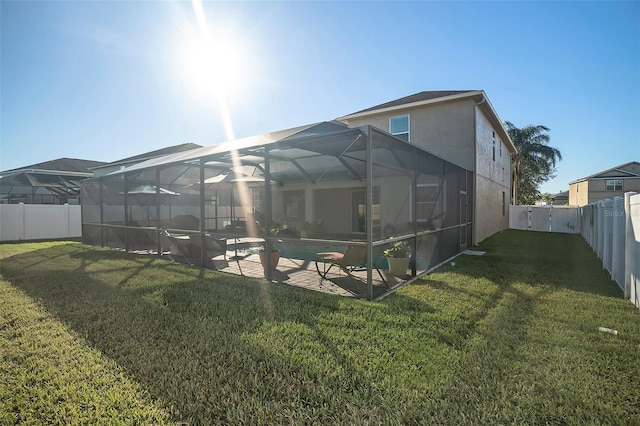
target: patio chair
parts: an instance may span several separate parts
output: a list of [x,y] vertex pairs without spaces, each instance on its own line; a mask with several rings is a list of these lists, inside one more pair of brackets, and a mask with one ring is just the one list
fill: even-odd
[[[345,272],[350,278],[359,279],[353,276],[353,272],[366,270],[367,266],[367,247],[359,245],[348,245],[344,253],[336,252],[320,252],[315,254],[314,258],[317,271],[321,278],[321,284],[323,279],[327,279],[327,275],[334,266]],[[388,288],[387,282],[377,266],[373,265],[386,287]],[[319,265],[319,263],[323,264],[322,271]]]
[[[189,237],[193,250],[197,257],[200,256],[202,244],[204,240],[205,262],[210,265],[214,265],[214,269],[221,269],[227,267],[228,263],[226,258],[227,248],[227,240],[224,238],[216,238],[209,234],[205,234],[203,239],[201,234],[191,234]],[[196,263],[200,263],[200,259],[196,259]]]

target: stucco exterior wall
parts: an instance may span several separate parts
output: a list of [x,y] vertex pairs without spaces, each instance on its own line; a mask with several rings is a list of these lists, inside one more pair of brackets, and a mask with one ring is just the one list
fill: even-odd
[[589,203],[589,198],[588,194],[589,190],[589,181],[584,181],[580,182],[573,183],[569,185],[569,206],[580,206],[585,205]]
[[488,119],[480,109],[476,109],[476,138],[475,193],[475,207],[474,236],[474,244],[479,242],[495,233],[508,228],[509,222],[509,203],[511,190],[510,169],[510,155],[506,146],[490,123]]
[[400,115],[409,114],[410,132],[410,142],[452,163],[473,171],[475,167],[473,144],[474,144],[474,122],[473,117],[474,101],[470,99],[464,99],[450,102],[405,109],[363,117],[350,119],[345,123],[350,127],[356,127],[370,125],[389,132],[389,118]]
[[[476,107],[474,99],[459,99],[453,101],[397,110],[350,119],[345,123],[352,127],[371,125],[389,132],[389,118],[409,113],[410,133],[410,142],[452,163],[473,171],[475,176],[474,193],[474,238],[473,243],[477,243],[495,233],[508,228],[508,219],[511,190],[510,167],[510,153],[506,145],[481,109]],[[493,159],[494,137],[495,139],[495,160]],[[503,212],[503,192],[504,194],[504,216]]]
[[[589,179],[588,196],[588,202],[586,204],[600,200],[609,199],[618,196],[624,197],[624,193],[629,191],[640,192],[640,177],[634,177],[630,178],[608,178],[609,179],[621,179],[623,182],[623,189],[620,191],[606,191],[606,182],[607,178],[598,179]],[[582,192],[582,187],[580,189]]]

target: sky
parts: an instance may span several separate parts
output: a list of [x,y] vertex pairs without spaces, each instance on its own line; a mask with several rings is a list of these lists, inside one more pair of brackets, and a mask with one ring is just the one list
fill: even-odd
[[501,119],[520,127],[530,124],[549,127],[550,144],[562,152],[555,177],[540,188],[542,192],[556,193],[568,189],[568,182],[632,161],[640,161],[640,1],[542,2],[511,1],[317,2],[203,2],[201,9],[188,1],[0,1],[0,171],[65,157],[109,162],[158,149],[189,142],[206,145],[327,120],[421,91],[440,90],[484,90]]

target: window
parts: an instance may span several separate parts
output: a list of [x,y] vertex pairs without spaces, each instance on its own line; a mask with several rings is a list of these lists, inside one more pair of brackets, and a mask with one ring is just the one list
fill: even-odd
[[506,194],[503,190],[502,195],[502,216],[505,216],[506,212]]
[[606,180],[606,190],[609,191],[621,191],[623,188],[623,184],[621,179],[610,179]]
[[440,183],[436,184],[417,184],[415,200],[416,204],[416,218],[419,223],[428,224],[427,229],[435,229],[434,219],[439,219],[441,207],[442,187]]
[[493,161],[495,161],[496,157],[495,155],[496,151],[496,145],[495,132],[492,132],[493,148]]
[[399,138],[408,142],[410,141],[409,115],[403,115],[389,118],[389,133]]

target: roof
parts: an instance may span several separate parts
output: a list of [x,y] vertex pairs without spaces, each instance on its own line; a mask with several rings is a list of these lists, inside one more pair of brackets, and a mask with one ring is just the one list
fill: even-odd
[[296,137],[308,137],[354,130],[344,124],[337,121],[332,121],[328,122],[321,122],[278,131],[250,137],[233,140],[184,152],[179,152],[149,159],[121,170],[115,171],[108,175],[113,175],[121,173],[127,173],[133,171],[161,165],[166,165],[190,161],[211,156],[233,150],[238,150],[265,145],[287,140]]
[[636,172],[631,170],[624,170],[630,168],[640,170],[640,162],[635,161],[631,161],[597,173],[569,182],[569,185],[591,179],[619,178],[635,178],[640,177],[640,171]]
[[358,111],[347,116],[345,118],[356,114],[394,107],[401,106],[405,106],[409,104],[419,103],[436,99],[443,100],[439,98],[447,98],[458,95],[468,93],[477,93],[478,91],[461,90],[463,91],[424,91],[378,105]]
[[9,175],[27,172],[32,173],[57,174],[69,174],[92,175],[91,169],[106,163],[99,161],[68,158],[60,158],[57,159],[8,170],[0,172],[0,176],[4,176]]
[[188,151],[200,148],[203,146],[192,143],[184,143],[182,144],[176,145],[152,151],[125,158],[108,163],[104,163],[92,168],[95,169],[99,169],[105,167],[110,167],[118,165],[141,162],[154,158],[165,156],[171,154]]
[[347,122],[351,119],[366,117],[371,115],[387,113],[402,109],[413,108],[457,100],[470,98],[474,100],[476,104],[486,115],[501,138],[505,143],[510,153],[515,154],[517,150],[497,113],[483,90],[453,90],[449,91],[425,91],[410,95],[337,118],[338,120]]

